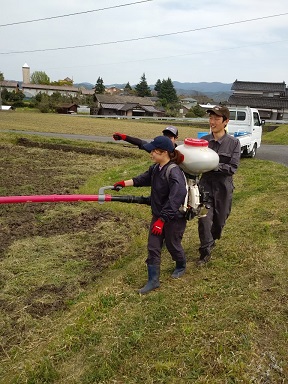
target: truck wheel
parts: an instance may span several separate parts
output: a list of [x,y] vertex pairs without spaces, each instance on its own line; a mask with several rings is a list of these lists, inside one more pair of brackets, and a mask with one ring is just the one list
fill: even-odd
[[252,158],[254,158],[256,156],[257,150],[257,144],[255,143],[252,149],[248,154],[247,157]]

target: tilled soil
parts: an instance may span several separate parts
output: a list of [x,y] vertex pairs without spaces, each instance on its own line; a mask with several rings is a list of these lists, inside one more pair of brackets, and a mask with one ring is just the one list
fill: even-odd
[[[65,310],[69,305],[86,286],[97,279],[103,270],[119,257],[119,250],[124,251],[129,239],[122,237],[115,240],[113,235],[117,235],[117,228],[122,236],[121,227],[128,231],[130,226],[126,219],[98,209],[86,204],[82,209],[76,210],[74,203],[67,203],[65,210],[57,209],[57,203],[38,203],[36,204],[20,204],[0,205],[0,291],[0,312],[0,322],[4,325],[0,333],[2,348],[8,348],[21,341],[27,330],[23,315],[25,313],[35,319],[40,319],[56,312]],[[17,146],[6,144],[0,146],[0,167],[1,177],[0,192],[1,196],[18,195],[57,194],[70,194],[77,193],[77,189],[92,175],[103,168],[98,151],[81,151],[81,147],[73,147],[54,145],[46,146],[20,139]],[[6,266],[8,249],[16,242],[39,237],[53,240],[53,236],[77,236],[80,232],[86,234],[87,240],[84,246],[80,243],[75,242],[74,261],[85,262],[85,266],[74,280],[60,280],[57,284],[40,282],[21,293],[15,295],[5,292],[10,278],[17,279],[17,274]],[[105,227],[112,228],[113,233],[107,235]],[[104,157],[108,152],[103,150]],[[63,264],[67,260],[60,260]],[[90,155],[94,156],[92,162]]]

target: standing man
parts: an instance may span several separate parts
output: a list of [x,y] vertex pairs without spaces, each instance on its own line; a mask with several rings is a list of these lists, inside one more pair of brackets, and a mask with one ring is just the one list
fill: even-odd
[[[122,134],[116,131],[113,135],[114,140],[122,140],[132,144],[138,146],[139,149],[145,150],[147,151],[144,145],[148,143],[147,142],[138,138],[129,136],[125,135],[127,134]],[[178,129],[174,126],[168,126],[162,131],[163,135],[169,137],[175,147],[177,146],[176,141],[178,137]]]
[[209,209],[206,217],[199,218],[198,223],[198,230],[200,241],[200,257],[196,264],[199,266],[205,265],[211,258],[211,251],[215,244],[215,240],[220,239],[223,228],[231,211],[233,190],[234,190],[233,179],[233,175],[237,170],[240,160],[241,152],[239,140],[228,134],[225,129],[229,121],[230,116],[230,112],[228,108],[224,106],[216,106],[206,111],[209,113],[210,134],[201,138],[209,142],[208,147],[215,151],[219,156],[219,164],[216,169],[202,174],[200,181],[199,186],[204,188],[209,194],[210,209]]

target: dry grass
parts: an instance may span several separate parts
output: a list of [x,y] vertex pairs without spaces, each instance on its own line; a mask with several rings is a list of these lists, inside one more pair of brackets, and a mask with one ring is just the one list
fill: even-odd
[[185,137],[197,137],[197,131],[202,130],[202,128],[193,127],[172,121],[168,122],[156,122],[135,120],[115,119],[95,118],[88,116],[83,116],[52,114],[31,113],[17,112],[9,113],[1,113],[0,118],[0,129],[5,130],[18,130],[38,132],[64,133],[71,134],[77,134],[103,136],[107,136],[111,137],[114,132],[123,132],[129,135],[134,136],[140,135],[143,138],[152,138],[159,135],[166,125],[175,125],[179,127],[179,140],[184,140]]

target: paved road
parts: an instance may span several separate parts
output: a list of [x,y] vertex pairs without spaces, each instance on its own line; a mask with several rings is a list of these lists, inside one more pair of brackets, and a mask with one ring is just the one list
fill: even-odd
[[[262,144],[260,148],[258,149],[256,157],[257,159],[274,161],[283,165],[288,166],[288,145],[272,145]],[[69,139],[74,140],[82,140],[102,142],[106,142],[123,143],[122,141],[114,141],[112,137],[100,136],[84,135],[72,134],[50,133],[37,132],[29,131],[0,130],[0,132],[5,132],[14,133],[43,136],[56,137]]]
[[261,144],[261,145],[257,152],[256,157],[258,159],[266,160],[270,160],[284,165],[288,166],[288,145],[273,145]]

